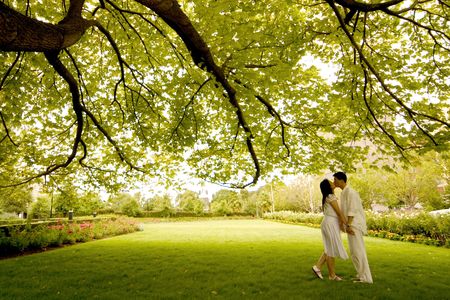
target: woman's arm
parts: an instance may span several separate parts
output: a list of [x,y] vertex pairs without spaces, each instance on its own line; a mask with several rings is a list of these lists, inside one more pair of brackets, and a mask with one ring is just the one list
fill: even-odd
[[340,221],[340,224],[347,225],[347,220],[340,209],[338,203],[337,199],[334,199],[329,202],[332,207],[338,216]]

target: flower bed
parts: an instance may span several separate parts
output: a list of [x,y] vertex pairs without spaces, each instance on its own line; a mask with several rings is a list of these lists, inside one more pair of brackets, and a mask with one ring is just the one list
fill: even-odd
[[[403,214],[374,214],[368,213],[366,215],[368,231],[369,236],[379,237],[394,240],[405,241],[445,247],[450,248],[450,215],[431,216],[425,213],[413,215]],[[270,219],[288,223],[302,224],[315,227],[319,227],[323,217],[322,214],[299,213],[288,211],[279,211],[281,212],[267,213],[263,215],[264,219]]]
[[94,221],[90,220],[86,220],[78,222],[69,222],[61,220],[57,222],[37,224],[28,224],[24,226],[12,226],[5,230],[0,230],[0,257],[15,255],[29,251],[35,251],[44,250],[49,247],[58,247],[67,244],[74,244],[78,242],[85,242],[93,240],[133,232],[141,229],[140,225],[133,219],[121,217],[119,218],[112,218],[98,219]]
[[367,219],[368,233],[370,236],[381,237],[396,240],[413,242],[431,245],[442,246],[450,248],[450,215],[446,215],[432,216],[426,213],[416,214],[400,214],[392,213],[390,214],[368,214]]

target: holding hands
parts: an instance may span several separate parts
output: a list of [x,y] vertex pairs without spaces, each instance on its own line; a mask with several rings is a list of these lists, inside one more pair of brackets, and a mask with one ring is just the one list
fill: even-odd
[[355,233],[351,225],[349,224],[347,224],[344,231],[345,232],[351,235],[354,235]]

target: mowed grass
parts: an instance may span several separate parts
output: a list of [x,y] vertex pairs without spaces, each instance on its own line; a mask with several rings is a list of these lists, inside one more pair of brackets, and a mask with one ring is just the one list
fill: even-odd
[[313,275],[311,268],[322,251],[322,243],[319,229],[260,220],[204,220],[189,222],[166,222],[145,224],[144,231],[103,240],[86,243],[37,254],[0,261],[0,299],[209,299],[450,299],[450,249],[372,238],[365,239],[374,281],[373,285],[354,283],[349,279],[355,275],[351,260],[337,260],[337,273],[347,279],[343,282],[321,281]]

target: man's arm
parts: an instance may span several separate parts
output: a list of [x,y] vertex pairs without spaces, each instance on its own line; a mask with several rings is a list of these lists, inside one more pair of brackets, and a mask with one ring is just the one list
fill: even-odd
[[352,227],[351,226],[354,217],[352,216],[347,216],[347,221],[346,232],[349,234],[353,235],[355,234]]

